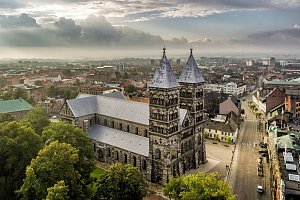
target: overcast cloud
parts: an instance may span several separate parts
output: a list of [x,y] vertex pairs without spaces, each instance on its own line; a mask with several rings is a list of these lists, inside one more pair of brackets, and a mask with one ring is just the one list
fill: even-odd
[[0,47],[78,47],[121,48],[161,48],[164,44],[172,48],[182,48],[186,49],[191,46],[201,49],[213,49],[217,50],[224,49],[231,50],[252,47],[262,47],[266,49],[279,48],[292,48],[300,51],[300,31],[299,27],[300,21],[300,0],[167,0],[67,0],[0,0]]

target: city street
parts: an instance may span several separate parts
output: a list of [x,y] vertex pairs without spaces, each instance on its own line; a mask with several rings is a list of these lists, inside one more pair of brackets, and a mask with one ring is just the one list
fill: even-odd
[[[257,169],[257,161],[260,156],[258,152],[259,148],[259,136],[257,132],[257,122],[254,115],[253,115],[248,107],[245,102],[242,102],[242,109],[244,109],[246,117],[240,128],[240,134],[238,138],[231,168],[230,173],[228,177],[228,181],[232,187],[235,194],[237,194],[237,200],[242,200],[267,199],[267,200],[271,199],[270,194],[269,184],[267,180],[269,180],[268,167],[264,157],[263,162],[264,176],[262,177],[258,176]],[[258,185],[262,185],[264,190],[265,190],[264,194],[258,194],[256,190]]]

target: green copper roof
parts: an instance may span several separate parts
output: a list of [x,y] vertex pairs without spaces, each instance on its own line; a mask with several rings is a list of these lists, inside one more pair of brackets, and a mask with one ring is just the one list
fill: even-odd
[[15,112],[19,111],[28,110],[32,108],[32,106],[24,100],[23,99],[7,100],[1,100],[0,98],[0,113],[6,113]]

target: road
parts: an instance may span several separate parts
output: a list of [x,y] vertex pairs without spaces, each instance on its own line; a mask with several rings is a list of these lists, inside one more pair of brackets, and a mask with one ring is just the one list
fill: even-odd
[[[264,166],[264,170],[265,176],[260,178],[257,174],[257,161],[259,157],[258,149],[259,139],[261,137],[257,132],[257,121],[255,117],[251,112],[245,102],[242,102],[242,107],[245,111],[246,116],[245,121],[241,123],[239,136],[236,144],[236,148],[234,153],[232,165],[230,173],[228,177],[228,181],[232,187],[235,194],[237,194],[237,200],[244,200],[267,199],[267,200],[271,199],[270,195],[269,184],[266,180],[269,180],[268,175],[268,170],[265,159],[263,160]],[[256,190],[258,185],[263,185],[264,189],[268,188],[264,195],[259,195]]]

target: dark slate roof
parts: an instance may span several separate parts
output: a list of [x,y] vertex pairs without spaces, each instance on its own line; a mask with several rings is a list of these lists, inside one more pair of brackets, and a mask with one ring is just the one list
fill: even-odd
[[192,48],[191,51],[190,56],[189,58],[186,65],[181,74],[179,78],[179,82],[186,83],[204,83],[205,81],[194,58],[192,52]]
[[[115,118],[142,124],[149,125],[149,104],[139,102],[123,100],[114,98],[98,95],[96,96],[90,96],[79,98],[68,100],[66,101],[72,112],[75,117],[79,117],[93,114],[97,113],[101,115],[108,116]],[[187,114],[187,109],[180,109],[180,124],[182,124],[184,119]]]
[[230,123],[227,123],[212,121],[209,120],[207,121],[203,124],[203,128],[208,129],[217,130],[225,132],[234,132],[236,127],[232,127]]
[[20,111],[29,110],[33,107],[23,99],[5,100],[1,100],[0,98],[0,113],[9,113],[16,112]]
[[158,88],[172,88],[180,86],[174,73],[173,73],[171,65],[169,61],[166,56],[165,51],[166,50],[164,47],[163,52],[163,56],[153,76],[153,78],[149,86],[149,87]]
[[88,131],[88,135],[90,139],[114,146],[134,153],[148,157],[149,155],[149,138],[133,134],[119,130],[99,125],[95,125],[92,129]]
[[122,92],[113,92],[109,93],[105,93],[101,95],[104,96],[114,98],[125,100],[126,99]]

